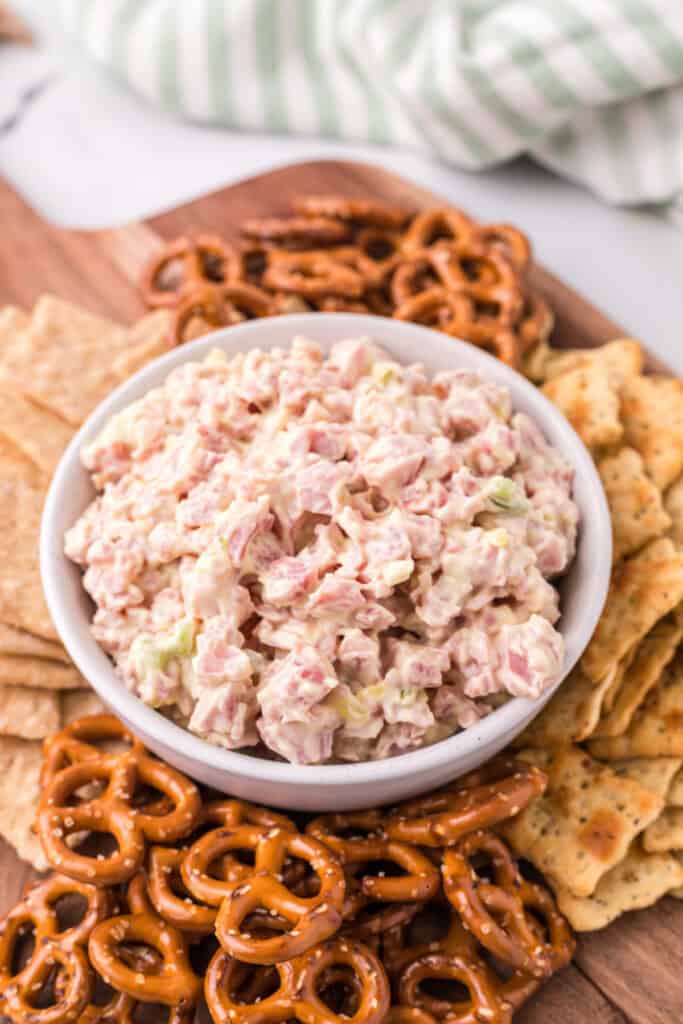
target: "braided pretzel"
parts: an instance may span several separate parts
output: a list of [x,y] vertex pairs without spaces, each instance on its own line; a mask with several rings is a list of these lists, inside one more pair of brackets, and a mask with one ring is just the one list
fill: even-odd
[[212,328],[231,326],[251,318],[265,317],[271,314],[272,304],[270,296],[256,286],[239,282],[220,285],[201,285],[187,291],[177,304],[171,328],[171,335],[175,346],[180,345],[191,338],[186,334],[190,322],[197,319]]
[[266,218],[252,218],[243,223],[241,230],[244,235],[259,240],[295,245],[302,243],[313,245],[321,245],[337,243],[347,239],[349,228],[338,220],[323,216],[310,216],[312,217]]
[[[194,1006],[200,994],[201,984],[189,963],[186,941],[178,930],[149,911],[134,910],[131,914],[115,916],[98,924],[90,936],[88,951],[92,965],[106,982],[115,989],[142,1002],[157,1002],[183,1011]],[[149,962],[154,964],[154,971],[143,970],[144,964],[137,958],[132,961],[122,952],[122,947],[131,944],[149,947],[154,955]],[[136,899],[131,900],[129,891],[129,900],[136,906]]]
[[332,295],[350,298],[358,298],[362,296],[365,286],[362,274],[325,252],[314,251],[307,253],[274,252],[269,255],[268,266],[263,276],[263,283],[266,287],[285,292],[294,292],[307,299],[320,299]]
[[491,826],[518,813],[543,792],[547,783],[546,776],[535,766],[502,755],[443,790],[421,798],[403,803],[392,813],[385,817],[383,831],[388,838],[429,847],[450,846],[466,833]]
[[[346,868],[354,877],[361,876],[360,884],[362,892],[368,899],[386,902],[426,901],[434,897],[440,886],[439,872],[433,863],[423,854],[412,846],[398,842],[392,842],[378,835],[346,839],[341,837],[335,832],[351,829],[377,832],[381,827],[381,812],[370,811],[322,816],[307,825],[307,832],[334,850]],[[406,873],[399,877],[386,877],[364,873],[366,863],[375,861],[389,862],[397,865]]]
[[[139,870],[145,855],[145,840],[168,844],[188,834],[199,819],[201,804],[199,793],[195,785],[170,766],[149,756],[136,746],[121,755],[102,755],[74,763],[55,774],[45,787],[37,817],[37,829],[47,858],[51,865],[70,877],[98,885],[109,885],[128,880]],[[71,849],[67,841],[70,836],[90,831],[110,833],[117,840],[117,850],[107,855],[89,856]],[[159,791],[168,799],[171,809],[159,814],[156,806],[153,813],[134,806],[135,792],[139,784]],[[76,792],[94,781],[104,784],[103,792],[81,803],[74,803]]]
[[[7,915],[0,930],[0,990],[13,1020],[35,1024],[67,1024],[77,1018],[89,1001],[92,989],[92,975],[83,949],[95,925],[111,912],[112,900],[108,893],[59,875],[53,875],[29,889],[22,899]],[[56,904],[60,899],[74,895],[86,901],[85,911],[78,922],[66,927],[60,925]],[[33,950],[26,964],[18,971],[14,970],[15,957],[21,940],[29,931],[33,931],[34,941]],[[59,968],[60,987],[54,992],[51,1005],[40,1009],[37,998],[47,989],[56,964]]]
[[[242,965],[221,949],[216,953],[209,966],[205,981],[205,996],[214,1024],[226,1024],[238,1020],[243,1024],[273,1024],[293,1020],[306,1024],[382,1024],[389,1007],[390,997],[388,982],[383,967],[370,950],[358,943],[341,939],[336,939],[320,945],[295,959],[278,963],[279,986],[274,993],[251,1004],[235,1000],[236,987],[240,979]],[[319,992],[326,975],[329,983],[330,972],[339,968],[346,969],[354,981],[357,1005],[353,1014],[337,1015],[320,997]]]
[[459,246],[470,245],[476,225],[466,214],[456,208],[447,207],[427,210],[416,216],[404,236],[402,246],[404,252],[412,255],[444,240]]
[[372,200],[354,199],[332,195],[310,195],[295,198],[292,203],[294,210],[304,216],[320,216],[331,217],[379,228],[396,229],[401,228],[410,215],[409,211],[399,207]]
[[[215,857],[217,850],[238,849],[254,850],[254,866],[248,877],[227,887],[221,885],[224,896],[216,921],[216,934],[223,948],[238,959],[253,963],[274,963],[297,956],[337,931],[341,923],[345,888],[344,874],[333,852],[311,837],[279,829],[262,830],[248,825],[235,830],[223,830],[222,838],[218,837],[210,853]],[[320,880],[318,892],[312,896],[296,896],[281,879],[287,857],[305,860]],[[259,939],[243,930],[243,924],[250,915],[262,909],[281,916],[292,926],[289,931],[271,938]],[[198,876],[192,874],[193,862],[188,858],[182,868],[184,882],[196,896]],[[211,894],[210,887],[205,887],[206,878],[202,877],[202,891]]]
[[[218,237],[206,235],[199,235],[193,238],[181,237],[167,244],[152,257],[142,272],[141,287],[145,301],[153,308],[174,305],[182,293],[199,285],[224,284],[237,278],[239,270],[239,262],[235,251]],[[175,286],[163,287],[160,280],[173,264],[180,265],[179,279]]]
[[[490,833],[478,831],[464,837],[445,853],[442,870],[445,890],[449,900],[461,915],[466,925],[484,948],[515,969],[540,977],[547,976],[571,958],[572,944],[566,924],[543,889],[524,880],[519,873],[508,849],[501,839]],[[550,935],[548,943],[539,938],[538,922],[526,912],[527,905],[543,911]],[[483,855],[492,868],[493,881],[489,882],[478,873],[473,863]]]

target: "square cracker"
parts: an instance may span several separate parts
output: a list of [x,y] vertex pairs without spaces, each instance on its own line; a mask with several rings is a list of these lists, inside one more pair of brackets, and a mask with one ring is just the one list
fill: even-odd
[[588,448],[593,448],[614,444],[622,438],[623,430],[619,414],[620,407],[618,391],[605,367],[597,365],[592,367],[579,367],[552,378],[543,388],[543,393],[558,406]]
[[1,685],[0,690],[0,734],[20,737],[29,740],[44,739],[60,729],[61,721],[59,694],[53,691],[17,686],[9,686]]
[[48,477],[52,475],[60,458],[74,433],[73,429],[53,413],[36,405],[17,392],[11,380],[4,380],[0,375],[0,433],[30,458],[41,471]]
[[589,741],[590,752],[596,757],[608,761],[638,757],[683,757],[683,656],[679,656],[669,665],[655,687],[635,713],[626,732],[618,736],[601,738]]
[[526,359],[525,371],[530,378],[538,383],[543,383],[565,373],[578,369],[598,367],[608,370],[612,378],[616,381],[641,373],[644,361],[641,346],[634,339],[617,339],[605,345],[592,349],[578,349],[560,350],[551,348],[547,343],[537,346]]
[[644,849],[649,852],[665,852],[677,850],[683,850],[683,808],[677,807],[666,807],[659,816],[644,832],[642,841]]
[[671,520],[671,527],[668,534],[679,547],[683,547],[683,475],[673,483],[664,496],[664,507]]
[[608,596],[599,622],[581,661],[581,666],[585,674],[595,682],[600,682],[650,630],[660,618],[667,614],[683,600],[683,555],[667,537],[652,541],[631,558],[620,563],[613,571]]
[[5,306],[0,309],[0,359],[5,347],[13,343],[15,336],[27,327],[30,322],[30,318],[28,314],[19,308],[14,306]]
[[43,598],[39,567],[39,531],[44,495],[41,485],[42,476],[31,461],[0,436],[0,564],[2,568],[0,575],[0,621],[50,640],[59,640]]
[[85,684],[85,680],[74,666],[42,659],[27,657],[5,656],[0,656],[0,685],[25,686],[50,690],[69,690],[82,689]]
[[585,897],[593,893],[601,878],[624,857],[633,839],[657,817],[665,803],[662,799],[634,781],[620,777],[608,766],[599,763],[576,746],[569,746],[549,752],[525,750],[519,756],[536,764],[549,776],[546,792],[500,829],[517,854],[529,860],[544,874],[551,884],[561,889],[568,886],[574,896]]
[[0,367],[13,378],[17,386],[27,397],[50,410],[72,426],[79,426],[91,411],[120,382],[112,370],[112,362],[126,349],[128,334],[124,328],[112,322],[95,316],[67,302],[48,295],[42,297],[36,305],[29,326],[0,352]]
[[131,327],[128,336],[128,345],[125,351],[119,354],[114,361],[112,368],[117,377],[124,380],[155,358],[159,357],[172,349],[175,343],[171,335],[172,316],[167,309],[157,309],[143,317]]
[[654,482],[661,490],[665,490],[683,471],[683,380],[673,378],[641,376],[624,380],[621,392],[621,414],[624,427],[624,441],[641,453],[646,470]]
[[624,859],[603,876],[593,894],[585,899],[577,898],[568,890],[558,886],[556,891],[558,906],[576,931],[592,931],[605,927],[623,913],[651,906],[668,893],[683,885],[683,864],[671,854],[654,854],[646,852],[635,842]]
[[671,520],[664,508],[661,493],[645,472],[641,457],[633,448],[625,447],[614,455],[604,458],[599,462],[598,467],[609,505],[613,532],[613,557],[615,562],[637,550],[650,540],[663,534],[671,525]]
[[617,775],[637,782],[666,801],[668,801],[671,787],[676,776],[683,764],[683,758],[664,758],[634,758],[613,762],[609,765]]
[[69,656],[60,643],[46,640],[27,632],[0,622],[0,655],[10,655],[40,658],[55,661],[59,661],[67,665],[71,664]]
[[40,775],[42,763],[42,744],[38,741],[31,741],[10,737],[0,736],[0,835],[12,845],[19,856],[40,871],[46,870],[48,866],[39,841],[32,829],[40,795]]
[[590,737],[599,721],[604,696],[612,681],[609,674],[598,685],[589,679],[577,665],[564,681],[547,705],[513,744],[517,748],[526,747],[546,750]]
[[628,667],[609,711],[597,725],[594,731],[596,737],[619,736],[627,730],[635,712],[658,681],[667,665],[672,661],[683,635],[683,622],[679,622],[673,615],[660,620],[647,635],[636,649],[632,662]]
[[62,726],[66,726],[71,722],[81,717],[107,712],[106,706],[92,689],[74,691],[60,693],[61,703],[61,712]]

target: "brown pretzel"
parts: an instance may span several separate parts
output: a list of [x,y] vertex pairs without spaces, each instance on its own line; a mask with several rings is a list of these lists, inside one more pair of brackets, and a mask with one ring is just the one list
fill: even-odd
[[[74,763],[55,774],[45,787],[37,817],[37,828],[46,857],[52,866],[72,878],[98,885],[109,885],[128,880],[139,870],[145,856],[145,841],[169,844],[191,833],[201,814],[201,802],[197,787],[179,772],[135,747],[122,754],[105,754]],[[88,832],[110,833],[117,841],[117,850],[105,855],[89,856],[71,848],[68,841],[71,836]],[[158,814],[159,806],[153,806],[151,814],[147,808],[135,806],[136,789],[140,786],[158,790],[169,801],[170,809]],[[94,782],[104,785],[102,793],[76,803],[78,791]]]
[[381,228],[397,229],[403,226],[410,215],[409,211],[399,207],[372,200],[354,199],[333,195],[310,195],[295,198],[292,203],[294,210],[304,216],[325,216]]
[[[104,980],[116,990],[142,1002],[156,1002],[183,1010],[194,1006],[200,993],[201,985],[189,962],[186,941],[179,931],[152,912],[134,912],[130,914],[112,917],[96,926],[90,937],[88,948],[91,963]],[[149,963],[154,965],[154,970],[144,970],[145,963],[136,958],[132,961],[122,952],[122,948],[131,945],[148,947],[154,955]]]
[[[349,873],[358,880],[363,895],[371,900],[386,902],[400,902],[425,901],[433,898],[440,887],[439,870],[428,858],[413,846],[384,839],[381,835],[360,836],[345,838],[337,833],[355,829],[367,832],[376,832],[381,829],[381,811],[352,813],[328,815],[316,819],[308,825],[307,832],[334,850]],[[405,872],[398,878],[364,872],[367,863],[379,861],[395,864]]]
[[385,280],[397,266],[401,260],[400,243],[400,237],[393,232],[378,228],[368,227],[359,232],[356,242],[359,252],[359,268],[365,275],[369,283],[378,284]]
[[338,220],[323,216],[302,217],[283,218],[256,218],[247,220],[241,227],[242,234],[254,239],[287,244],[307,243],[311,245],[321,245],[338,243],[348,238],[348,227]]
[[[311,837],[275,828],[266,831],[249,825],[233,830],[226,829],[211,848],[212,858],[221,850],[250,849],[254,851],[254,866],[248,877],[233,883],[226,891],[216,919],[216,934],[224,949],[237,958],[252,963],[274,963],[299,955],[337,931],[341,923],[345,888],[344,874],[333,852]],[[296,896],[281,879],[287,858],[295,858],[306,861],[319,879],[319,891],[313,896]],[[265,939],[256,938],[242,928],[246,919],[260,909],[282,916],[291,926],[290,931]],[[196,896],[198,876],[192,873],[193,861],[188,858],[182,868],[184,881]]]
[[404,252],[411,255],[445,240],[459,246],[470,244],[476,225],[466,214],[455,208],[446,207],[426,210],[416,216],[404,236],[402,247]]
[[[401,1003],[423,1010],[438,1018],[448,1017],[449,1021],[461,1023],[469,1017],[474,1021],[488,1022],[492,1024],[509,1024],[512,1018],[512,1006],[501,999],[497,979],[481,960],[463,955],[428,954],[413,961],[402,972],[398,987],[399,999]],[[421,990],[421,984],[432,979],[457,982],[468,990],[468,1001],[456,1003],[429,995]]]
[[[525,881],[519,873],[510,853],[503,841],[492,833],[477,831],[464,837],[445,853],[442,870],[446,895],[472,933],[484,948],[515,969],[539,977],[547,976],[570,959],[573,949],[566,923],[542,888]],[[526,912],[528,906],[543,912],[549,933],[548,942],[539,936],[538,921]],[[490,867],[493,878],[489,881],[473,866],[483,857]]]
[[43,761],[41,773],[41,786],[45,787],[57,772],[73,764],[93,758],[98,758],[104,753],[102,743],[119,742],[128,750],[134,749],[138,753],[142,753],[144,749],[141,743],[113,714],[98,714],[77,719],[43,743]]
[[[58,875],[53,875],[29,889],[21,900],[6,916],[0,929],[0,993],[13,1020],[35,1024],[68,1024],[77,1018],[89,1002],[92,989],[92,977],[84,950],[94,926],[111,912],[112,900],[108,893]],[[85,911],[77,922],[62,926],[56,908],[58,901],[75,895],[86,901]],[[33,932],[33,949],[28,960],[18,971],[15,967],[15,961],[22,937]],[[56,965],[59,969],[60,986],[53,993],[50,1005],[40,1007],[38,997],[48,989]]]
[[554,324],[554,315],[547,303],[537,292],[529,292],[525,295],[523,308],[517,328],[517,332],[521,340],[523,353],[528,352],[537,345],[548,339]]
[[472,318],[472,308],[471,303],[466,295],[450,291],[440,286],[434,286],[407,299],[395,309],[393,315],[396,319],[409,321],[444,330],[454,321],[462,322]]
[[320,299],[330,296],[338,296],[357,299],[363,295],[365,284],[362,275],[356,270],[325,252],[316,251],[307,253],[274,252],[270,254],[268,266],[263,276],[263,285],[278,291],[293,292],[307,299]]
[[436,1024],[436,1018],[427,1012],[416,1007],[399,1004],[391,1006],[385,1019],[384,1024]]
[[545,790],[547,778],[538,768],[525,762],[501,756],[442,790],[421,798],[403,803],[392,813],[385,817],[384,832],[388,838],[429,847],[450,846],[466,833],[482,828],[486,828],[517,814]]
[[188,328],[192,320],[199,320],[207,327],[214,328],[230,326],[248,319],[268,316],[272,311],[272,304],[270,296],[256,286],[240,282],[219,285],[201,285],[186,292],[177,305],[171,327],[171,335],[175,345],[179,345],[197,335],[188,335]]
[[[279,986],[275,992],[251,1004],[236,1000],[236,991],[243,965],[221,950],[216,953],[207,971],[205,982],[205,996],[214,1024],[229,1024],[238,1020],[242,1024],[268,1024],[296,1020],[304,1024],[382,1024],[389,1008],[390,996],[387,978],[381,964],[369,949],[351,940],[336,939],[317,946],[303,956],[277,964]],[[341,968],[356,989],[356,1012],[338,1015],[320,997],[320,990],[335,970]]]
[[[167,244],[151,258],[142,273],[141,286],[145,300],[151,307],[174,306],[183,291],[203,284],[224,284],[237,278],[239,270],[239,262],[235,251],[216,236],[199,235],[193,238],[181,237]],[[168,273],[174,264],[178,269],[177,281],[165,288],[161,282],[164,272]]]
[[396,267],[391,279],[391,296],[396,306],[400,306],[413,297],[433,287],[441,286],[442,282],[428,253],[419,253],[403,259]]
[[440,328],[446,333],[460,340],[466,341],[491,353],[508,365],[515,368],[519,365],[523,349],[518,336],[512,328],[499,326],[488,317],[479,318],[476,313],[475,306],[470,303],[469,310],[465,315],[453,317]]
[[531,259],[531,248],[527,237],[515,227],[505,224],[489,224],[478,226],[474,232],[474,242],[483,246],[488,249],[499,251],[518,272],[522,273],[527,269]]
[[186,856],[186,851],[159,846],[150,848],[148,862],[148,893],[151,902],[159,916],[190,937],[201,937],[212,933],[216,915],[215,908],[204,905],[195,900],[183,883],[180,868]]
[[381,933],[381,958],[390,977],[395,980],[407,965],[420,957],[435,953],[450,955],[473,955],[475,948],[470,937],[465,931],[460,916],[448,902],[440,898],[431,903],[418,906],[411,917],[391,925]]

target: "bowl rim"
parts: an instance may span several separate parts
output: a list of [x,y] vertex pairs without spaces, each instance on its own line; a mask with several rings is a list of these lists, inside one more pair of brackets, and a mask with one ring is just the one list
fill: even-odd
[[[455,766],[459,758],[521,727],[541,710],[577,663],[600,617],[608,589],[613,554],[609,512],[600,477],[586,447],[559,410],[526,378],[484,351],[464,341],[420,325],[367,314],[316,312],[278,316],[277,323],[290,325],[290,341],[302,333],[317,342],[316,329],[332,317],[347,337],[370,337],[391,331],[395,337],[423,335],[426,345],[446,341],[454,357],[465,354],[468,368],[478,369],[497,382],[526,395],[544,412],[539,424],[544,431],[549,419],[562,439],[562,453],[570,456],[576,477],[582,473],[594,494],[590,528],[596,531],[603,527],[604,538],[584,587],[591,589],[590,612],[580,629],[582,639],[573,651],[567,652],[560,679],[536,700],[514,697],[471,727],[422,748],[380,760],[336,764],[300,765],[263,758],[211,744],[168,719],[126,689],[105,653],[89,633],[89,623],[71,622],[61,596],[63,573],[55,570],[54,559],[64,561],[63,534],[57,538],[55,522],[62,499],[74,472],[87,473],[80,461],[80,448],[94,437],[111,416],[160,383],[176,366],[205,357],[212,348],[224,348],[229,356],[239,352],[241,339],[267,332],[273,322],[269,317],[214,331],[157,358],[122,383],[96,407],[71,440],[56,469],[44,504],[40,535],[40,569],[46,601],[59,636],[79,671],[108,705],[125,720],[187,760],[201,763],[214,770],[259,781],[308,787],[326,785],[347,787],[393,780],[406,774],[428,772],[451,759]],[[377,341],[391,349],[391,336]],[[76,635],[84,624],[86,638]],[[273,347],[264,336],[263,348]]]

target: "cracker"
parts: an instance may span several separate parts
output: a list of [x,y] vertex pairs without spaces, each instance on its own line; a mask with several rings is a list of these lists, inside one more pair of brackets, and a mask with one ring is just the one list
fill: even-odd
[[644,832],[642,841],[644,849],[649,852],[666,852],[676,850],[683,850],[683,808],[677,807],[666,807],[657,819]]
[[683,884],[683,865],[671,854],[651,854],[644,851],[635,842],[625,858],[602,878],[593,894],[587,898],[579,899],[566,889],[559,887],[556,891],[558,906],[576,931],[593,931],[604,927],[625,912],[652,906],[665,895]]
[[624,426],[624,440],[641,454],[646,470],[654,482],[661,490],[665,490],[683,471],[683,380],[672,378],[639,376],[624,381],[621,392],[621,413]]
[[543,388],[544,394],[559,407],[585,445],[589,448],[615,444],[622,438],[623,429],[620,419],[620,406],[618,390],[605,367],[597,366],[577,368],[552,378]]
[[668,793],[668,802],[669,806],[678,807],[683,807],[683,770],[680,770],[672,781]]
[[613,572],[606,603],[601,618],[581,661],[583,672],[596,682],[600,682],[652,628],[656,622],[678,605],[683,599],[683,555],[668,538],[660,538],[651,542],[635,555],[616,566]]
[[2,685],[0,689],[0,734],[20,737],[26,739],[43,739],[59,730],[61,722],[59,697],[58,692],[19,686]]
[[671,525],[671,520],[664,508],[660,491],[646,474],[640,455],[632,448],[624,447],[616,455],[604,458],[599,462],[598,467],[609,505],[613,532],[613,557],[615,562],[636,551],[648,541],[663,534]]
[[50,640],[59,640],[43,597],[39,568],[39,529],[44,496],[40,484],[41,476],[33,463],[0,436],[0,564],[2,568],[0,575],[0,621]]
[[95,316],[67,302],[48,295],[42,297],[37,303],[29,326],[6,347],[0,357],[0,365],[27,397],[58,415],[68,424],[79,426],[96,405],[116,386],[118,380],[111,367],[116,357],[126,349],[128,334],[124,328],[112,322]]
[[55,661],[59,661],[67,665],[71,664],[70,658],[61,644],[46,640],[27,632],[0,622],[0,655],[10,655],[40,658]]
[[60,459],[74,432],[62,419],[45,409],[39,407],[16,392],[13,382],[0,378],[0,433],[30,458],[41,471],[48,477],[52,475]]
[[683,757],[683,661],[680,654],[666,670],[646,700],[635,713],[626,732],[618,736],[595,739],[589,742],[590,752],[596,757],[608,761],[637,757]]
[[656,684],[665,668],[672,660],[683,635],[683,623],[679,623],[673,616],[667,616],[655,625],[637,648],[632,662],[625,673],[621,686],[616,694],[612,708],[595,729],[595,735],[602,737],[619,736],[627,730],[635,712]]
[[30,741],[0,735],[0,835],[12,845],[19,856],[40,871],[46,870],[48,866],[38,838],[32,830],[40,794],[40,775],[42,763],[42,744],[38,741]]
[[14,306],[5,306],[0,309],[0,359],[5,348],[9,345],[13,343],[15,336],[29,325],[30,321],[29,315],[19,308]]
[[617,775],[635,781],[668,802],[672,784],[683,763],[683,758],[633,758],[611,763],[611,767]]
[[679,547],[683,547],[683,475],[673,483],[664,496],[664,507],[671,520],[671,526],[668,534]]
[[167,309],[158,309],[149,313],[132,326],[128,334],[128,348],[118,355],[112,366],[113,371],[120,380],[126,379],[149,362],[171,350],[175,344],[171,331],[172,316]]
[[82,689],[86,682],[74,666],[42,659],[4,655],[0,657],[0,685],[26,686],[52,690],[61,690]]
[[528,747],[538,749],[548,749],[584,739],[592,734],[599,720],[604,696],[611,682],[609,674],[599,685],[593,682],[576,666],[546,706],[514,743],[516,747]]
[[106,712],[107,708],[96,693],[92,689],[64,692],[60,695],[61,701],[61,715],[62,727],[81,717]]
[[607,370],[615,382],[642,373],[644,359],[641,347],[634,339],[618,339],[598,348],[559,350],[553,349],[546,345],[537,355],[535,361],[531,356],[525,368],[532,380],[543,383],[563,374],[579,369],[592,369],[596,367]]
[[636,782],[619,776],[608,766],[599,763],[576,746],[568,746],[551,752],[524,750],[519,756],[536,764],[548,775],[548,786],[544,794],[513,819],[502,826],[501,830],[517,854],[531,861],[553,885],[562,888],[568,886],[574,896],[585,897],[593,893],[601,878],[624,857],[633,839],[658,816],[665,801]]

